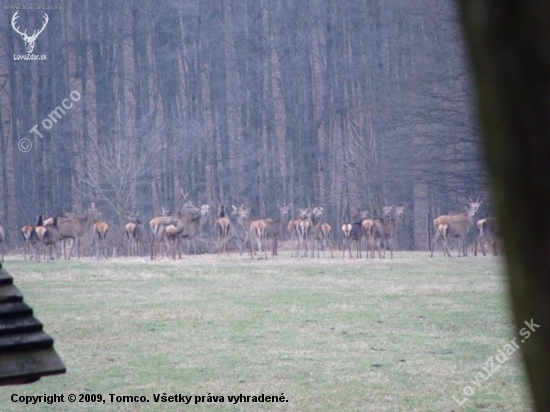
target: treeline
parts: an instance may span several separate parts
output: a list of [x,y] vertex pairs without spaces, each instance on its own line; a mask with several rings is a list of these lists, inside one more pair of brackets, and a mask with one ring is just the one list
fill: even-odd
[[[177,209],[184,203],[179,188],[191,199],[202,202],[249,205],[256,216],[278,216],[277,205],[324,206],[324,217],[336,228],[363,208],[378,217],[384,203],[407,205],[400,247],[427,249],[427,217],[462,208],[468,196],[486,196],[485,173],[480,163],[469,76],[454,2],[447,0],[349,0],[341,3],[329,0],[213,0],[121,1],[89,0],[65,3],[62,10],[48,10],[49,22],[37,39],[34,54],[45,54],[48,60],[30,61],[13,59],[26,53],[24,42],[12,27],[13,10],[2,9],[0,80],[0,219],[12,238],[23,224],[33,223],[39,213],[62,216],[67,211],[84,211],[91,202],[97,202],[105,218],[121,228],[129,211],[135,208],[145,220],[159,214],[162,207]],[[20,10],[17,24],[29,33],[43,25],[44,10]],[[33,147],[27,151],[23,138],[29,138]]]

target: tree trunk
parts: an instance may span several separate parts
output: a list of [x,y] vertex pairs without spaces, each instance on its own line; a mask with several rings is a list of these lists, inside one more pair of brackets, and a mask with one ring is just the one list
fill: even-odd
[[525,327],[524,321],[532,321],[541,327],[521,344],[524,360],[537,411],[550,411],[550,393],[547,389],[550,376],[550,331],[548,319],[550,315],[550,211],[550,109],[550,54],[550,4],[546,2],[505,2],[494,0],[462,1],[460,5],[474,70],[487,161],[490,169],[492,189],[504,242],[508,276],[517,330]]

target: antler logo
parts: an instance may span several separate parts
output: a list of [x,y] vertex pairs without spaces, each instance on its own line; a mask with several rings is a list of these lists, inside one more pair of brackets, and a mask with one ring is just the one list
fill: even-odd
[[42,32],[45,28],[49,20],[48,16],[45,12],[43,18],[44,20],[42,28],[38,30],[34,30],[32,35],[30,36],[27,35],[27,30],[21,32],[17,26],[16,28],[16,21],[19,16],[19,11],[16,11],[12,18],[12,21],[11,21],[13,29],[22,37],[25,42],[25,47],[28,54],[32,53],[34,49],[36,40],[37,38]]

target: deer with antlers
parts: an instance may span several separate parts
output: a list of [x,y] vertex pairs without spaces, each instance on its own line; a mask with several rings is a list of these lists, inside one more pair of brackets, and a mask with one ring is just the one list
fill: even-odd
[[266,229],[266,225],[265,221],[261,219],[255,220],[250,217],[250,208],[241,205],[238,209],[234,206],[232,207],[237,211],[238,221],[244,230],[246,238],[244,242],[248,244],[251,257],[253,259],[255,247],[258,246],[260,257],[261,260],[263,250],[264,254],[267,261],[267,253],[265,249]]
[[483,219],[478,220],[477,225],[479,232],[476,238],[474,250],[474,255],[477,256],[478,244],[484,257],[486,253],[484,244],[487,242],[491,249],[493,256],[496,256],[500,254],[499,233],[498,223],[496,218],[492,217],[488,217]]
[[465,212],[452,215],[443,215],[436,218],[433,223],[436,231],[436,234],[433,240],[433,246],[431,249],[431,257],[433,257],[433,252],[437,240],[441,237],[442,248],[444,256],[451,257],[447,243],[447,238],[454,238],[458,239],[459,247],[459,252],[458,256],[467,256],[467,236],[470,229],[473,224],[473,220],[478,210],[482,203],[479,199],[474,202],[470,198],[470,202]]
[[202,205],[200,209],[193,206],[191,202],[187,202],[182,209],[178,212],[175,223],[168,225],[165,229],[166,240],[171,244],[172,252],[172,256],[175,260],[175,252],[177,248],[179,258],[181,258],[181,250],[179,247],[179,240],[188,239],[188,244],[187,253],[189,256],[191,246],[193,246],[194,255],[196,252],[196,239],[200,233],[209,213],[209,205],[206,204]]
[[329,237],[331,230],[331,226],[327,223],[322,221],[322,216],[324,209],[323,207],[315,207],[312,211],[311,219],[313,227],[311,236],[312,238],[312,258],[315,254],[315,250],[317,247],[317,257],[320,257],[319,253],[319,249],[322,248],[325,256],[326,252],[326,248],[325,245],[327,242],[331,252],[331,257],[334,257],[331,243]]
[[18,12],[20,11],[16,11],[11,20],[12,28],[22,37],[25,42],[25,47],[28,54],[32,53],[34,49],[36,40],[43,31],[48,23],[49,19],[48,15],[45,12],[43,18],[44,19],[42,27],[38,30],[34,30],[32,35],[27,35],[27,30],[21,32],[18,27],[16,27],[17,22],[16,21],[19,17]]

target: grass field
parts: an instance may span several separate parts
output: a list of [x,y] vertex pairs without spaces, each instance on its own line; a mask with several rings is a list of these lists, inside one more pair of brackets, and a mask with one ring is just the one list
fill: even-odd
[[[393,260],[310,259],[291,258],[287,255],[261,262],[236,255],[228,257],[196,256],[174,262],[124,258],[98,262],[92,259],[33,263],[8,257],[5,266],[55,342],[55,346],[67,368],[67,374],[45,378],[32,385],[0,388],[0,411],[37,410],[148,411],[152,410],[315,411],[530,411],[519,350],[479,387],[470,383],[483,368],[487,360],[519,333],[513,328],[500,259],[491,257],[443,258],[440,254],[430,260],[429,253],[398,252]],[[66,394],[102,394],[105,404],[83,403],[27,406],[9,401],[12,395]],[[224,396],[224,403],[156,403],[152,394]],[[287,403],[229,403],[228,395],[261,395],[285,395]],[[108,394],[146,396],[150,403],[111,403]],[[461,409],[451,396],[464,400],[463,388],[468,384],[476,390]]]

